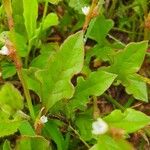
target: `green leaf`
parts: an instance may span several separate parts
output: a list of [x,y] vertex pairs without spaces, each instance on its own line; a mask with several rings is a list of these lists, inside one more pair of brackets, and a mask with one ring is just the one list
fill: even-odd
[[54,4],[58,4],[61,0],[47,0],[51,3]]
[[135,3],[135,4],[139,4],[142,8],[144,12],[147,10],[147,0],[141,0],[143,1],[139,0],[136,0]]
[[49,63],[50,59],[52,59],[52,57],[57,53],[55,52],[59,50],[59,48],[58,44],[54,43],[47,43],[49,44],[42,45],[40,52],[41,54],[35,58],[33,60],[30,65],[31,67],[40,68],[38,69],[43,69],[47,67]]
[[47,137],[51,139],[56,143],[57,147],[57,150],[64,150],[64,145],[65,147],[64,142],[65,142],[62,134],[60,131],[58,125],[54,122],[56,121],[50,120],[49,120],[47,124],[46,122],[44,129],[43,129],[46,135],[47,136],[49,136]]
[[122,139],[116,139],[118,140],[111,138],[113,137],[111,137],[107,135],[101,135],[98,140],[98,143],[91,148],[90,150],[134,150],[132,146],[126,141]]
[[14,134],[16,131],[17,133],[18,127],[19,127],[21,122],[19,121],[9,120],[7,121],[0,121],[0,137],[2,137]]
[[101,44],[103,44],[104,41],[108,33],[113,26],[114,24],[112,20],[111,19],[107,19],[103,16],[99,16],[95,18],[94,18],[89,25],[89,28],[88,28],[86,36],[89,38],[94,40]]
[[2,88],[0,91],[0,103],[1,107],[5,107],[5,105],[9,106],[10,107],[12,111],[16,111],[22,109],[23,109],[23,98],[20,93],[12,84],[8,83],[6,83]]
[[14,24],[15,32],[19,33],[21,35],[25,38],[27,35],[26,34],[26,30],[24,22],[23,11],[23,0],[13,0],[12,3],[13,14]]
[[85,108],[85,106],[89,101],[89,96],[99,96],[105,92],[110,86],[116,77],[116,75],[114,74],[109,73],[101,70],[94,72],[89,75],[89,77],[85,80],[82,78],[81,77],[79,81],[78,79],[78,82],[73,99],[71,101],[70,99],[70,104],[69,106],[71,110],[74,110],[76,108],[82,109],[83,105]]
[[26,81],[29,89],[35,92],[40,98],[41,100],[41,84],[40,83],[35,76],[35,73],[40,69],[30,67],[29,69],[23,69],[23,74]]
[[138,72],[141,67],[142,63],[143,63],[146,52],[148,45],[147,41],[141,41],[143,42],[132,43],[128,44],[123,51],[118,52],[114,57],[114,61],[112,65],[106,69],[108,71],[112,73],[114,73],[118,75],[118,78],[116,79],[120,80],[125,87],[128,94],[133,94],[133,96],[137,99],[144,101],[148,101],[147,94],[146,86],[144,82],[140,79],[140,77],[136,74],[134,73]]
[[111,47],[107,46],[102,46],[97,44],[97,45],[92,48],[88,51],[87,50],[86,57],[86,61],[89,63],[91,59],[91,57],[95,57],[94,56],[100,60],[101,61],[110,61],[112,59],[112,55],[113,56],[115,52],[114,51]]
[[35,137],[31,136],[33,137],[27,136],[21,136],[19,140],[17,141],[16,148],[14,149],[19,150],[51,150],[50,145],[49,147],[49,142],[47,140],[40,136],[33,136]]
[[29,0],[23,0],[23,7],[24,11],[23,13],[25,25],[28,36],[28,40],[31,40],[35,33],[36,27],[36,22],[38,15],[38,4],[37,0],[32,0],[32,2]]
[[27,50],[26,39],[24,38],[25,37],[20,34],[15,32],[11,33],[10,31],[9,36],[11,40],[15,45],[17,53],[22,57],[25,57],[27,54]]
[[19,132],[20,130],[21,135],[30,136],[35,136],[36,135],[32,127],[28,121],[22,121],[22,122],[19,127]]
[[114,57],[114,61],[112,65],[111,66],[110,71],[114,73],[118,74],[118,78],[120,79],[122,77],[126,76],[128,74],[132,74],[138,72],[141,67],[142,63],[143,63],[146,52],[148,46],[148,42],[146,41],[141,41],[143,42],[139,42],[135,43],[133,42],[127,45],[124,50],[117,53]]
[[131,74],[133,75],[128,75],[124,81],[122,81],[122,83],[125,87],[128,94],[133,94],[133,96],[137,99],[147,102],[148,102],[148,96],[146,84],[141,78],[140,75],[136,74]]
[[71,79],[73,75],[79,73],[81,70],[83,65],[84,57],[84,51],[83,32],[79,32],[69,37],[61,46],[59,51],[55,57],[49,62],[47,69],[37,72],[36,75],[39,80],[41,83],[42,89],[41,87],[42,93],[42,101],[47,110],[60,100],[65,98],[68,99],[72,97],[74,92],[74,88],[72,84],[71,83]]
[[130,109],[128,109],[123,113],[119,110],[115,110],[109,115],[103,118],[110,126],[111,127],[113,127],[123,129],[128,133],[132,133],[138,131],[140,129],[141,129],[150,124],[150,117],[139,111],[134,110],[129,108]]
[[6,79],[15,75],[16,73],[16,69],[13,63],[6,61],[2,61],[1,64],[2,71],[2,75],[3,79]]
[[58,24],[58,16],[54,13],[49,13],[45,18],[42,25],[42,30],[46,30],[52,26],[54,26]]
[[81,137],[86,141],[88,141],[92,139],[92,131],[91,133],[92,129],[92,125],[93,119],[88,116],[90,115],[81,115],[83,116],[79,116],[76,120],[75,123],[79,130],[80,134]]

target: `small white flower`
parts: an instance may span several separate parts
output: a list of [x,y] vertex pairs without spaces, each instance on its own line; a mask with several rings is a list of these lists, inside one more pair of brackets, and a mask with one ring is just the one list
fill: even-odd
[[7,47],[5,46],[4,45],[0,51],[0,54],[3,55],[9,55],[9,51]]
[[89,7],[84,6],[86,7],[82,7],[82,11],[84,15],[88,15],[89,11],[90,11],[90,7],[88,6]]
[[48,118],[44,115],[40,118],[41,123],[43,123],[43,124],[47,122],[48,122]]
[[92,133],[96,135],[103,134],[107,132],[108,130],[108,124],[105,122],[100,118],[98,118],[97,121],[93,122],[92,127]]

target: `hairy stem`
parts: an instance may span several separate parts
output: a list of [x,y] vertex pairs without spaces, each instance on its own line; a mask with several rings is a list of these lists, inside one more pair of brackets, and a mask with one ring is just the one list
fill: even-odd
[[98,0],[92,0],[92,2],[89,13],[88,14],[85,19],[85,21],[83,27],[83,31],[85,32],[86,31],[89,24],[91,20],[96,14],[93,12],[97,11],[95,10],[98,5]]
[[79,138],[85,146],[89,149],[90,147],[84,140],[83,138],[82,140],[82,138],[78,132],[70,125],[69,126],[69,127]]
[[[24,78],[22,71],[22,63],[21,59],[17,53],[16,51],[16,47],[14,43],[13,43],[7,39],[5,43],[10,52],[9,56],[13,61],[16,67],[17,73],[23,87],[24,92],[26,100],[27,100],[28,107],[30,112],[31,117],[34,121],[35,118],[34,111],[32,103],[30,94],[28,89],[27,84]],[[5,9],[7,16],[9,28],[10,32],[11,30],[12,35],[14,35],[14,23],[12,15],[12,13],[11,0],[3,0],[3,5]]]

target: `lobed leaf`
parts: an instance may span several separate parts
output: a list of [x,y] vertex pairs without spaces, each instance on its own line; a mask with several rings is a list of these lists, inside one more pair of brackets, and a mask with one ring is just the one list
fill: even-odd
[[87,36],[89,38],[94,40],[101,44],[103,44],[104,41],[108,33],[113,26],[114,24],[112,20],[111,19],[107,19],[103,16],[99,16],[95,18],[90,22],[89,27],[87,31],[86,37]]
[[42,101],[47,110],[51,107],[58,101],[65,98],[68,99],[72,97],[74,92],[74,88],[72,84],[71,83],[71,78],[72,78],[74,74],[76,74],[80,72],[83,66],[84,56],[84,49],[83,44],[84,46],[83,37],[83,32],[79,32],[75,34],[66,39],[66,41],[61,45],[60,50],[56,55],[49,63],[47,69],[40,71],[36,72],[36,76],[41,83],[42,97]]
[[129,108],[130,109],[128,109],[123,113],[119,110],[115,110],[109,115],[103,118],[110,126],[111,127],[119,128],[123,129],[128,133],[132,133],[138,131],[140,129],[141,129],[150,124],[150,117],[139,111],[134,110]]
[[122,81],[122,83],[125,87],[126,88],[126,92],[129,94],[133,94],[133,96],[137,99],[147,102],[148,102],[148,97],[146,83],[141,79],[140,75],[136,74],[131,74],[133,75],[128,75],[124,81]]
[[108,71],[114,73],[118,75],[117,79],[121,81],[121,82],[125,87],[128,94],[132,94],[135,98],[144,101],[148,102],[147,93],[146,84],[142,81],[138,75],[134,73],[138,72],[141,67],[142,63],[143,63],[146,52],[148,46],[148,42],[146,41],[141,41],[143,42],[132,43],[128,44],[123,51],[118,52],[114,57],[114,61],[112,65],[106,69]]
[[86,80],[85,80],[82,78],[81,77],[79,81],[78,79],[78,82],[73,99],[70,102],[70,106],[69,106],[71,110],[75,110],[73,109],[78,108],[80,109],[84,106],[85,108],[85,106],[89,100],[89,96],[99,96],[105,92],[110,86],[116,77],[116,75],[111,73],[106,72],[101,70],[99,70],[95,72],[92,72]]

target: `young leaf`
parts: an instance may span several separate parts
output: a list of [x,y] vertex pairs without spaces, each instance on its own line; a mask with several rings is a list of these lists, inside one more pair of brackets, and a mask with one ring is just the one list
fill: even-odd
[[42,137],[40,136],[21,136],[21,137],[17,142],[16,148],[14,149],[19,150],[51,150],[51,148],[48,141]]
[[0,91],[0,103],[1,107],[5,107],[5,105],[7,105],[13,110],[11,111],[15,111],[18,110],[23,109],[23,98],[20,93],[12,84],[8,83],[6,83],[2,88]]
[[138,131],[140,129],[141,129],[150,124],[150,117],[139,111],[134,110],[129,108],[130,109],[128,109],[123,113],[119,110],[115,110],[109,115],[103,118],[110,126],[111,127],[119,128],[123,129],[128,133],[132,133]]
[[70,106],[69,106],[71,110],[75,110],[73,109],[78,108],[80,109],[84,106],[85,108],[85,106],[89,100],[89,96],[99,96],[105,92],[110,86],[116,77],[116,75],[100,70],[92,73],[91,73],[89,77],[85,80],[82,78],[80,78],[80,80],[78,82],[73,99],[70,102]]
[[24,11],[23,13],[25,25],[28,35],[28,40],[32,40],[30,39],[34,36],[36,28],[36,22],[38,15],[38,4],[37,0],[32,0],[32,2],[29,0],[23,0],[23,7]]
[[42,89],[41,87],[42,93],[42,101],[47,110],[51,107],[58,101],[64,98],[68,99],[72,97],[74,92],[74,88],[70,81],[73,75],[79,73],[81,70],[83,65],[84,55],[84,51],[83,32],[79,32],[71,36],[61,45],[60,50],[54,58],[49,63],[47,69],[37,72],[36,75],[39,80],[41,83]]
[[52,26],[54,26],[58,24],[58,16],[54,13],[49,13],[45,18],[42,25],[42,30],[45,30],[51,27]]
[[103,43],[108,33],[113,26],[114,24],[112,20],[108,19],[107,19],[103,16],[99,16],[95,18],[94,18],[89,25],[89,28],[88,28],[86,36],[89,38],[94,40],[101,44]]

